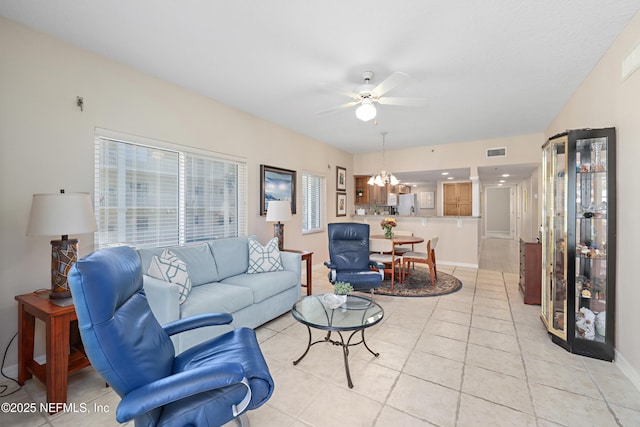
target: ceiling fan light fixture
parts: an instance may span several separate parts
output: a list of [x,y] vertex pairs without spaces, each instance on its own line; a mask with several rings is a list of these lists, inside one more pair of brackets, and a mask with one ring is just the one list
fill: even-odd
[[377,111],[371,99],[366,98],[362,100],[362,101],[360,106],[356,109],[355,113],[357,118],[365,122],[369,121],[376,117]]

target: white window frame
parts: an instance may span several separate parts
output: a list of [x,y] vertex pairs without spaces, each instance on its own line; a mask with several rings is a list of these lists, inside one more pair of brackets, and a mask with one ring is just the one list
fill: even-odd
[[[213,163],[220,163],[224,165],[230,165],[236,172],[235,180],[236,190],[233,211],[235,227],[227,227],[227,215],[231,215],[226,202],[222,204],[222,209],[225,213],[225,219],[221,230],[209,231],[210,239],[221,237],[246,236],[248,225],[247,198],[247,164],[246,159],[210,151],[134,136],[97,128],[95,134],[95,156],[94,165],[95,179],[94,204],[98,225],[98,230],[95,234],[95,244],[97,249],[118,244],[127,244],[138,247],[167,246],[177,244],[182,245],[204,240],[209,240],[202,237],[195,237],[193,241],[187,241],[186,236],[187,209],[186,205],[189,201],[184,197],[188,192],[186,186],[187,180],[185,166],[187,157],[204,159]],[[103,230],[109,224],[101,224],[101,211],[104,195],[100,180],[100,147],[103,140],[117,143],[128,144],[144,149],[164,151],[178,156],[178,162],[176,173],[178,179],[176,199],[177,220],[176,240],[166,239],[159,244],[122,241],[113,242],[113,231]],[[119,220],[117,228],[123,227],[124,221]],[[122,230],[118,230],[118,239],[123,235]],[[209,200],[208,206],[213,206],[213,201]],[[204,235],[197,229],[196,234]],[[118,201],[118,208],[122,207]]]
[[[327,179],[326,175],[303,170],[302,175],[302,218],[301,222],[302,232],[303,235],[324,232],[326,228],[326,191]],[[314,222],[313,219],[308,221],[307,218],[309,207],[309,199],[307,179],[311,178],[319,181],[318,184],[319,185],[317,199],[315,200],[318,204],[317,215],[320,217],[316,219],[318,224],[318,227],[311,227],[307,228],[308,222]]]

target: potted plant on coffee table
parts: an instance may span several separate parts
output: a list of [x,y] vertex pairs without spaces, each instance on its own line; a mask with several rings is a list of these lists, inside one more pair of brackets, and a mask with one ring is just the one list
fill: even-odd
[[329,309],[333,309],[337,308],[346,303],[347,299],[347,295],[354,290],[350,283],[342,282],[334,282],[334,293],[327,293],[323,295],[322,300],[323,305]]

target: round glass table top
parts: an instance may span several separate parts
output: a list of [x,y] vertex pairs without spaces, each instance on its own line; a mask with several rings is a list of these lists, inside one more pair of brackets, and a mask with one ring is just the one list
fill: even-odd
[[380,305],[368,298],[352,295],[347,295],[347,301],[339,307],[331,309],[323,303],[323,295],[311,295],[303,298],[294,304],[292,308],[292,314],[295,319],[304,324],[314,328],[335,331],[340,331],[357,330],[369,327],[379,322],[384,317],[384,310]]

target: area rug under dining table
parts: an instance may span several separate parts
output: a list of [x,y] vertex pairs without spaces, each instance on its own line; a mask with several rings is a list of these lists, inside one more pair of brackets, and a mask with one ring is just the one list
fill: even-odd
[[405,279],[405,283],[400,283],[397,276],[392,290],[390,277],[386,277],[381,286],[375,289],[375,293],[381,295],[399,296],[408,297],[428,297],[444,295],[458,291],[462,288],[462,282],[454,276],[440,271],[438,271],[435,286],[432,286],[428,268],[418,266],[411,268]]

